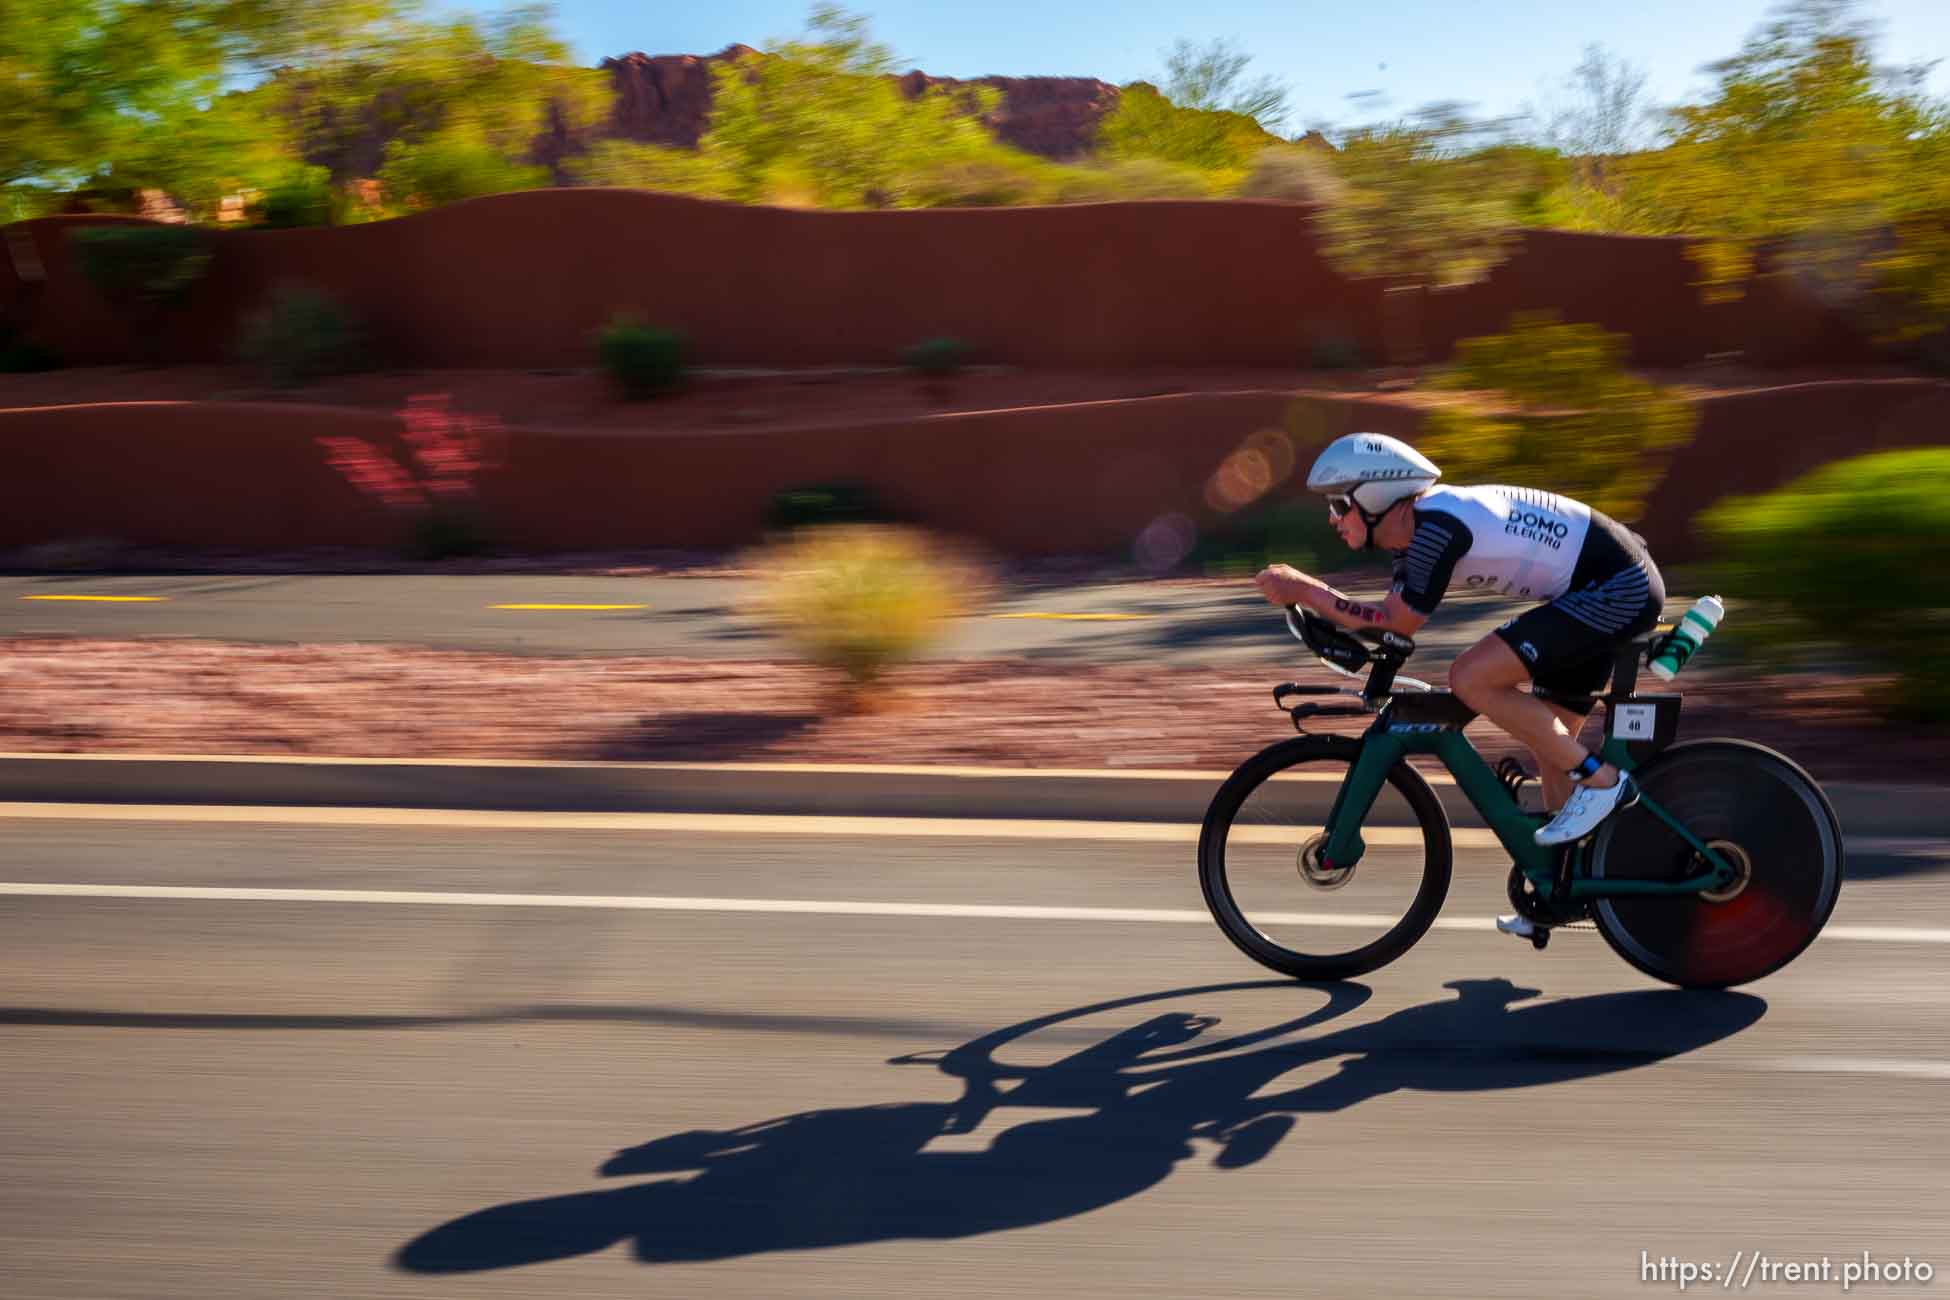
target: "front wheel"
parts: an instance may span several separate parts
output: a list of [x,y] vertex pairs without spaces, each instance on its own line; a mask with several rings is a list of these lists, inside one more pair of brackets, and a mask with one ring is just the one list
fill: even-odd
[[[1784,966],[1812,943],[1836,905],[1843,874],[1843,844],[1839,824],[1825,795],[1802,769],[1775,751],[1744,741],[1710,740],[1675,745],[1632,774],[1642,791],[1741,872],[1731,885],[1707,895],[1600,898],[1592,916],[1603,937],[1625,960],[1652,977],[1688,988],[1721,988],[1756,980]],[[1703,870],[1705,862],[1670,826],[1646,809],[1627,809],[1601,828],[1590,847],[1591,875],[1601,879],[1677,879]]]
[[1308,980],[1340,980],[1371,971],[1399,957],[1425,934],[1443,903],[1452,873],[1452,846],[1446,814],[1426,781],[1404,761],[1394,765],[1360,828],[1367,850],[1352,868],[1339,868],[1321,858],[1327,812],[1362,749],[1360,742],[1343,737],[1307,736],[1273,745],[1242,764],[1217,792],[1206,814],[1199,846],[1200,879],[1207,905],[1229,939],[1255,961],[1285,974]]

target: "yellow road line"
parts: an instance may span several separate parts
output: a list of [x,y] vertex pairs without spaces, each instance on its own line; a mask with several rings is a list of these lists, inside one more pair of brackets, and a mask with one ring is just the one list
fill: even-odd
[[579,604],[557,603],[506,603],[492,605],[488,608],[500,610],[535,611],[611,611],[649,608],[647,604]]
[[1083,621],[1119,621],[1144,619],[1152,616],[1139,614],[1106,613],[1019,612],[993,614],[993,618],[1018,619],[1037,619]]
[[25,595],[20,599],[39,601],[107,602],[128,603],[167,601],[167,597],[151,596],[77,595],[63,594],[46,594],[44,595]]

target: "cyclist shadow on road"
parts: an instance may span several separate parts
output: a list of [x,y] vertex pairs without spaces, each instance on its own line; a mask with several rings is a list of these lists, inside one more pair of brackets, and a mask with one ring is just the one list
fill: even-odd
[[[1318,1036],[1292,1036],[1352,1011],[1370,997],[1366,987],[1252,983],[1166,991],[1065,1011],[996,1031],[952,1050],[893,1058],[892,1064],[931,1064],[961,1081],[964,1095],[948,1103],[906,1102],[801,1112],[731,1129],[678,1132],[618,1152],[600,1167],[604,1176],[687,1175],[620,1188],[511,1203],[472,1213],[423,1233],[397,1252],[398,1267],[427,1274],[484,1270],[577,1256],[628,1241],[644,1263],[696,1261],[905,1238],[956,1238],[1056,1221],[1115,1203],[1160,1183],[1182,1162],[1208,1153],[1218,1168],[1241,1168],[1267,1156],[1304,1115],[1338,1111],[1398,1090],[1467,1091],[1539,1086],[1653,1064],[1725,1039],[1758,1021],[1767,1005],[1749,994],[1646,991],[1519,1005],[1539,995],[1503,979],[1453,981],[1457,995]],[[1299,991],[1328,999],[1318,1010],[1249,1034],[1211,1041],[1217,1018],[1177,1008],[1148,1016],[1049,1065],[1015,1066],[998,1059],[999,1049],[1066,1021],[1163,1002],[1248,989]],[[966,1134],[1012,1106],[1078,1112],[1004,1126],[985,1150],[928,1150],[945,1135]],[[1283,1075],[1340,1058],[1337,1070],[1312,1082],[1279,1091]]]

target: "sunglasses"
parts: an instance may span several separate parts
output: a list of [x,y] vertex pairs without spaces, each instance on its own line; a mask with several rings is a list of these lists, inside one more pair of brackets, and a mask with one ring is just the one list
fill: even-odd
[[1331,495],[1326,498],[1326,504],[1331,522],[1338,524],[1353,508],[1353,502],[1351,496],[1345,495]]

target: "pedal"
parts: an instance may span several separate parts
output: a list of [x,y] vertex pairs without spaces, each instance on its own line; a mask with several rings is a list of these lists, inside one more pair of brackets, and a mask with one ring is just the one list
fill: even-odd
[[1551,931],[1548,926],[1537,926],[1530,937],[1533,948],[1540,951],[1547,947]]

